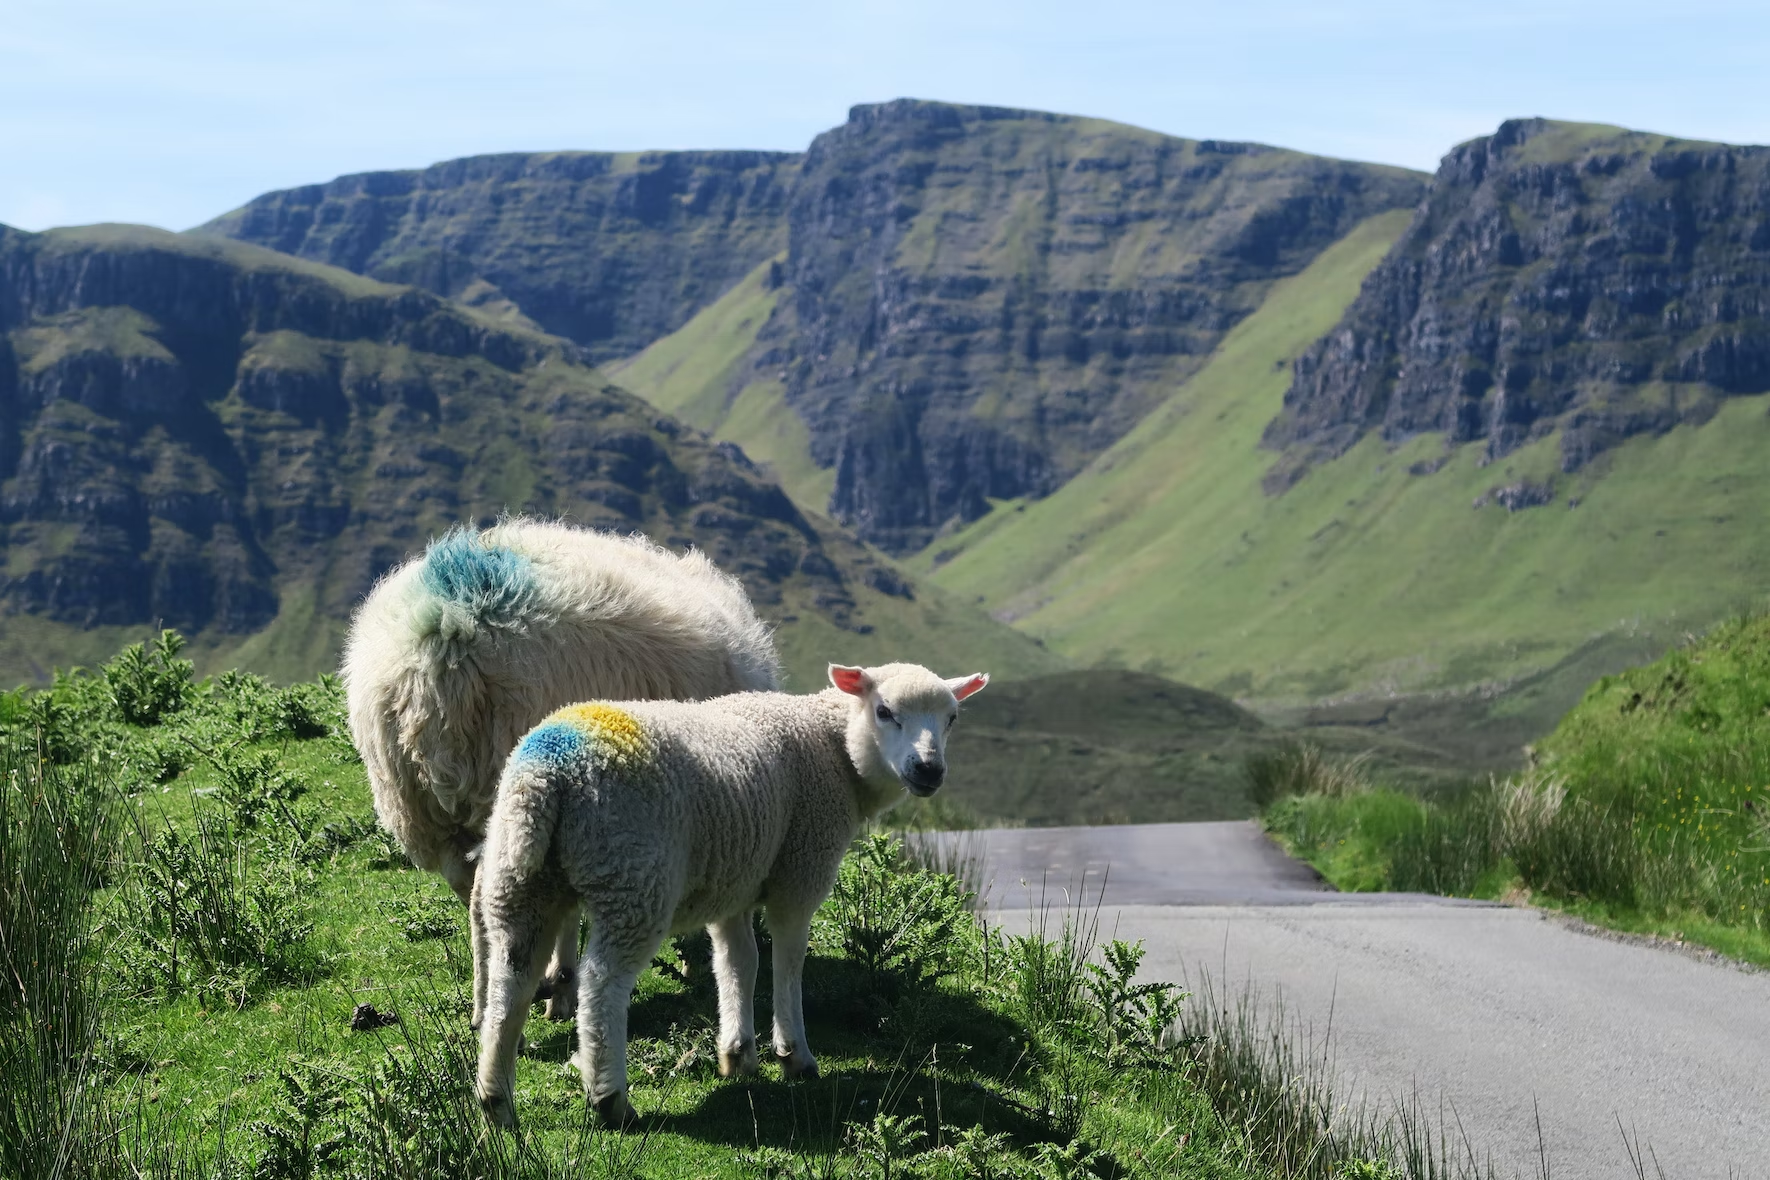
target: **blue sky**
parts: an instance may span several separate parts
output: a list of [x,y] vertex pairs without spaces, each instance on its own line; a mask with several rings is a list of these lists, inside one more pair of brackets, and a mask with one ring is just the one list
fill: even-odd
[[798,150],[856,103],[912,96],[1086,113],[1186,136],[1256,140],[1316,152],[1430,169],[1451,144],[1488,132],[1504,117],[1529,114],[1622,124],[1696,138],[1770,144],[1770,5],[1729,0],[1434,3],[1429,0],[1331,0],[1194,4],[1020,0],[905,0],[899,3],[566,3],[555,0],[234,0],[230,1],[4,0],[0,4],[0,222],[29,229],[114,219],[186,229],[267,190],[363,170],[419,166],[446,158],[499,150],[753,147]]

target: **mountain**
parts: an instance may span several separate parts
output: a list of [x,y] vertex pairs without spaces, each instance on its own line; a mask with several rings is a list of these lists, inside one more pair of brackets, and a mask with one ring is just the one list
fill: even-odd
[[367,173],[268,194],[199,228],[198,234],[233,238],[388,281],[416,285],[578,342],[595,362],[629,355],[677,327],[786,245],[786,203],[801,158],[790,153],[741,152],[513,153],[454,160],[421,170]]
[[[1507,121],[1495,134],[1460,146],[1444,158],[1423,209],[1335,328],[1300,357],[1283,410],[1264,438],[1286,453],[1271,482],[1281,488],[1314,461],[1339,455],[1371,431],[1392,445],[1426,432],[1441,435],[1447,449],[1478,441],[1489,459],[1504,457],[1528,442],[1558,434],[1561,471],[1574,472],[1626,438],[1710,419],[1724,397],[1770,391],[1770,149],[1683,141],[1611,127],[1533,119]],[[1548,499],[1546,486],[1527,494]]]
[[348,612],[379,574],[455,522],[488,522],[507,510],[562,515],[595,527],[643,531],[669,546],[697,545],[743,579],[762,611],[778,623],[791,672],[821,679],[822,661],[910,654],[1025,673],[1061,666],[1032,642],[910,581],[828,521],[807,515],[733,446],[715,443],[607,382],[577,346],[407,286],[394,286],[244,244],[120,225],[32,234],[0,229],[0,677],[40,679],[51,665],[88,659],[160,623],[196,634],[198,652],[283,676],[308,675],[331,666]]
[[[992,499],[1049,494],[1154,407],[1282,279],[1370,215],[1418,202],[1425,178],[1405,170],[1328,159],[1251,144],[1185,140],[1099,120],[1021,110],[902,100],[854,107],[846,124],[817,137],[803,157],[747,153],[503,156],[458,161],[419,173],[373,174],[265,196],[203,229],[372,274],[484,299],[487,283],[537,325],[584,343],[599,362],[654,348],[614,370],[623,384],[689,421],[766,457],[806,507],[826,512],[892,553],[915,551],[941,529],[981,517]],[[722,355],[678,364],[712,333]]]
[[[657,233],[708,242],[705,284],[683,282],[700,264],[667,242],[656,289],[634,221],[582,218],[570,234],[544,232],[544,199],[521,168],[469,161],[448,167],[485,179],[406,200],[383,242],[451,239],[468,273],[493,283],[489,259],[517,260],[475,308],[433,300],[426,313],[559,351],[547,372],[605,356],[608,377],[672,418],[738,446],[721,457],[759,488],[782,489],[840,575],[854,611],[810,609],[797,572],[782,583],[783,643],[811,634],[855,638],[913,608],[965,635],[982,611],[1047,646],[1016,649],[1025,660],[1128,668],[1400,739],[1465,730],[1466,747],[1494,763],[1572,702],[1577,688],[1764,594],[1770,563],[1751,526],[1770,513],[1770,180],[1770,149],[1697,143],[1605,127],[1521,119],[1451,151],[1434,177],[1250,145],[1184,140],[1068,115],[905,101],[860,107],[798,157],[751,157],[699,207],[686,180]],[[518,274],[596,277],[598,296],[634,305],[622,335],[587,340],[595,355],[538,332]],[[332,196],[262,198],[250,208],[316,209],[311,224],[381,216],[340,189]],[[26,559],[8,550],[10,586],[71,547],[46,531]],[[109,319],[81,330],[138,368],[143,347]],[[904,560],[912,580],[864,549],[819,514],[825,508]],[[214,407],[250,392],[236,356],[210,382]],[[455,204],[506,237],[451,231]],[[13,357],[49,355],[20,333],[50,321],[10,328]],[[270,236],[242,211],[212,229]],[[243,573],[226,601],[264,607]],[[326,235],[303,227],[291,249],[318,249]],[[666,166],[661,155],[630,158],[634,174]],[[509,379],[525,388],[540,377],[538,359]],[[710,535],[740,562],[768,560]],[[718,449],[685,429],[683,446]]]
[[[1599,128],[1528,121],[1452,151],[1417,212],[1374,217],[1282,284],[1227,336],[1204,367],[1076,477],[1046,499],[1009,502],[918,555],[910,566],[1081,664],[1119,663],[1270,703],[1458,693],[1489,733],[1543,733],[1591,679],[1654,655],[1680,634],[1762,598],[1770,582],[1770,557],[1754,528],[1770,514],[1770,395],[1754,373],[1766,291],[1764,148],[1725,148]],[[1481,362],[1496,382],[1479,390],[1466,379]],[[1529,688],[1522,697],[1495,695],[1506,684]]]
[[[982,517],[993,499],[1047,495],[1132,426],[1205,361],[1226,331],[1258,306],[1268,290],[1370,215],[1417,203],[1424,179],[1404,170],[1332,160],[1250,144],[1179,139],[1105,121],[1037,112],[903,100],[854,108],[847,123],[816,138],[805,156],[790,197],[787,251],[746,279],[746,304],[716,303],[702,317],[746,321],[743,333],[723,333],[727,363],[679,365],[683,340],[663,339],[617,373],[624,384],[719,434],[776,459],[790,485],[891,553],[913,552],[941,530]],[[798,420],[785,440],[776,409],[783,406]],[[677,335],[700,339],[707,326],[691,321]]]

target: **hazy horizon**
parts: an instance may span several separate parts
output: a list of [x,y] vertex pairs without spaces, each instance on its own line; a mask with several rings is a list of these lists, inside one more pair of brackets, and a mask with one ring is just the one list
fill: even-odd
[[801,149],[858,103],[912,97],[1049,110],[1111,119],[1174,135],[1262,142],[1327,155],[1431,169],[1446,150],[1513,117],[1543,115],[1737,143],[1770,142],[1763,64],[1770,46],[1770,16],[1738,0],[1689,5],[1672,21],[1660,5],[1592,2],[1420,7],[1391,0],[1249,6],[1118,3],[1079,17],[1061,4],[857,4],[837,11],[798,2],[760,13],[679,4],[640,11],[538,0],[493,7],[460,0],[395,0],[368,10],[334,0],[243,9],[195,0],[144,10],[112,0],[73,5],[27,0],[0,32],[0,222],[27,230],[111,220],[187,229],[267,191],[355,172],[418,167],[470,154],[532,150]]

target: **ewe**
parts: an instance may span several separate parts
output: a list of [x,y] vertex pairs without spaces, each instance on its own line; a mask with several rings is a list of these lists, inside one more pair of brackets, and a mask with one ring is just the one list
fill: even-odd
[[[513,519],[478,533],[459,529],[433,542],[424,556],[397,568],[378,583],[355,617],[342,660],[351,730],[366,767],[378,815],[417,865],[442,873],[465,904],[470,900],[475,871],[471,853],[481,843],[503,762],[521,734],[562,705],[590,698],[702,698],[778,686],[778,662],[768,629],[757,617],[742,587],[696,551],[679,557],[647,541],[535,520]],[[560,925],[547,1015],[567,1019],[577,998],[570,976],[577,956],[577,922]]]
[[579,1067],[588,1099],[612,1125],[631,1120],[626,1064],[627,1013],[634,982],[669,934],[705,925],[712,936],[720,1018],[720,1072],[727,1076],[757,1069],[752,997],[757,964],[752,912],[764,905],[773,939],[774,1050],[788,1076],[815,1076],[816,1064],[805,1040],[800,985],[811,917],[834,883],[840,859],[864,821],[885,809],[903,787],[923,798],[934,793],[945,776],[944,745],[959,702],[985,686],[984,673],[946,681],[919,665],[893,664],[875,668],[830,666],[832,688],[811,696],[746,692],[703,702],[588,703],[560,710],[526,735],[506,765],[491,818],[474,901],[476,997],[484,996],[477,1094],[494,1121],[514,1127],[514,1056],[531,992],[560,925],[587,907],[591,931],[579,973]]

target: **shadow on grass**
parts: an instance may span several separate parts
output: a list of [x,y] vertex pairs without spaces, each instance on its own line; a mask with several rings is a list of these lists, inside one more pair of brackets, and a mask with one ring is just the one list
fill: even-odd
[[[1006,1136],[1018,1146],[1057,1141],[1045,1113],[1012,1096],[1030,1070],[1028,1030],[971,995],[949,987],[909,987],[893,976],[838,958],[813,954],[807,961],[804,985],[808,1034],[823,1073],[818,1079],[785,1081],[769,1050],[771,995],[759,988],[757,1007],[761,1074],[716,1083],[711,1048],[716,1028],[716,999],[703,935],[681,940],[688,977],[649,978],[629,1011],[630,1043],[637,1056],[647,1038],[670,1043],[673,1053],[692,1043],[703,1047],[687,1078],[705,1093],[686,1110],[645,1115],[641,1125],[647,1133],[669,1133],[738,1149],[774,1148],[816,1154],[839,1152],[850,1125],[870,1123],[878,1113],[911,1119],[934,1147],[956,1128],[980,1127]],[[564,1063],[576,1047],[575,1025],[549,1025],[542,1031],[532,1022],[529,1056]],[[672,1084],[660,1077],[646,1088],[669,1090]]]

